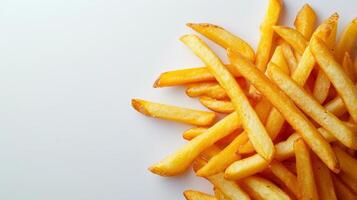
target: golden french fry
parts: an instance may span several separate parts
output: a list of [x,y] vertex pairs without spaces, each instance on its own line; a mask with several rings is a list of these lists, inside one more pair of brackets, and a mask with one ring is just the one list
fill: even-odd
[[221,46],[226,49],[230,48],[239,53],[240,53],[245,56],[250,60],[254,61],[254,51],[252,47],[250,45],[240,38],[234,35],[228,31],[221,27],[216,25],[205,23],[197,23],[199,24],[192,23],[188,23],[187,26],[189,27],[213,41]]
[[338,96],[331,100],[323,107],[327,108],[325,109],[332,113],[338,117],[339,117],[346,113],[347,111],[347,110],[343,101],[341,97]]
[[268,63],[273,41],[274,31],[273,32],[273,27],[278,21],[282,8],[282,4],[281,0],[269,0],[269,3],[267,11],[263,21],[260,27],[260,30],[261,34],[256,55],[255,63],[260,71],[265,71],[267,63]]
[[349,189],[356,194],[357,194],[357,180],[342,172],[343,173],[339,173],[338,176],[345,185],[349,187]]
[[265,123],[267,119],[269,114],[272,107],[271,103],[265,98],[263,97],[255,106],[254,108],[258,116],[262,123]]
[[277,67],[272,67],[268,72],[271,78],[295,103],[299,108],[323,127],[331,133],[341,142],[348,147],[353,149],[357,149],[357,135],[352,132],[343,122],[339,120],[336,116],[329,112],[322,106],[312,97],[305,91],[300,87],[287,75],[283,72]]
[[320,67],[326,74],[332,83],[343,100],[347,109],[356,123],[357,119],[357,90],[354,85],[352,81],[351,81],[343,70],[341,66],[334,60],[333,55],[329,51],[328,47],[318,38],[313,38],[311,44],[311,50]]
[[319,158],[318,158],[312,154],[313,171],[316,182],[317,190],[319,195],[319,199],[333,200],[337,200],[333,184],[331,173],[330,171],[325,164],[321,162]]
[[313,95],[315,98],[319,103],[323,103],[326,99],[328,96],[331,83],[326,74],[321,70],[319,70],[315,82],[313,90]]
[[228,179],[232,180],[236,180],[244,178],[255,174],[262,171],[268,167],[269,163],[262,157],[258,154],[233,162],[230,166],[229,165],[225,171],[225,177]]
[[206,149],[222,138],[226,136],[235,130],[241,127],[241,122],[240,124],[239,118],[236,112],[234,112],[224,118],[211,127],[204,133],[197,137],[193,139],[181,148],[171,155],[160,162],[150,167],[149,170],[156,174],[164,176],[173,176],[181,173],[185,171],[197,156]]
[[[227,180],[224,177],[224,173],[219,173],[212,176],[204,177],[209,181],[217,188],[228,198],[232,200],[250,200],[250,199],[247,193],[243,190],[240,187],[236,182]],[[195,161],[193,165],[194,170],[196,171],[206,164],[206,161],[199,157]]]
[[207,131],[208,128],[198,127],[194,127],[196,128],[192,128],[187,130],[183,133],[183,138],[187,140],[191,140],[199,135],[200,135]]
[[276,151],[275,157],[273,157],[277,160],[282,161],[294,156],[294,150],[293,146],[295,141],[302,137],[297,133],[293,133],[295,134],[290,135],[286,140],[275,145]]
[[356,171],[357,163],[357,159],[356,159],[348,154],[349,153],[344,152],[341,148],[336,145],[332,147],[333,148],[339,160],[341,167],[341,171],[345,173],[354,179],[357,179],[357,169]]
[[353,200],[357,199],[357,195],[352,192],[342,181],[337,178],[338,177],[333,176],[333,179],[336,192],[338,199],[345,200]]
[[213,175],[223,171],[232,163],[235,161],[240,159],[240,155],[236,154],[237,151],[241,145],[245,143],[248,139],[247,134],[245,134],[245,131],[238,136],[226,147],[219,153],[210,159],[207,164],[197,171],[196,175],[205,177]]
[[229,101],[220,100],[214,99],[210,97],[209,97],[204,96],[199,99],[202,105],[203,105],[209,109],[216,112],[221,113],[229,113],[234,112],[234,108],[233,104]]
[[297,66],[297,62],[298,63],[294,55],[293,51],[290,46],[290,45],[283,41],[280,45],[282,49],[282,51],[287,63],[288,63],[290,74],[292,74],[295,70]]
[[337,61],[342,61],[345,52],[351,53],[351,52],[353,48],[356,44],[357,38],[357,18],[355,18],[345,27],[341,36],[336,46],[336,57]]
[[302,139],[298,139],[294,144],[294,148],[296,160],[297,177],[299,190],[300,190],[301,198],[303,200],[318,200],[318,194],[315,182],[309,150]]
[[215,99],[227,99],[227,94],[223,88],[217,83],[207,82],[203,83],[198,83],[189,85],[186,90],[186,94],[190,97],[195,97],[206,96],[211,97]]
[[316,17],[315,11],[313,10],[309,4],[305,4],[300,10],[297,15],[294,22],[294,25],[299,32],[307,39],[310,39],[315,27]]
[[297,187],[298,184],[296,175],[295,175],[291,172],[281,163],[277,161],[273,161],[270,165],[270,169],[273,174],[280,180],[284,183],[284,185],[296,196],[294,197],[299,197],[299,191]]
[[215,187],[214,190],[215,196],[217,199],[218,200],[229,200],[228,197],[226,197],[224,193],[219,189]]
[[347,52],[346,51],[343,59],[342,66],[344,70],[349,77],[353,82],[356,82],[357,76],[355,72],[351,57],[350,58],[350,54]]
[[132,99],[132,105],[134,109],[143,114],[152,117],[169,120],[201,126],[206,126],[212,124],[214,121],[216,116],[215,113],[190,109],[167,105],[156,103],[151,102],[139,99]]
[[183,194],[186,199],[187,200],[218,200],[213,196],[202,192],[191,190],[187,190],[183,192]]
[[269,68],[269,64],[274,63],[272,64],[276,64],[284,73],[289,74],[290,74],[288,63],[287,63],[283,53],[282,46],[280,45],[278,46],[277,46],[272,56],[271,60],[268,65],[268,70]]
[[271,160],[274,154],[274,146],[269,136],[259,118],[254,110],[250,104],[248,99],[234,78],[225,67],[220,60],[212,51],[201,39],[194,35],[186,35],[181,37],[181,41],[185,43],[209,68],[211,72],[216,78],[219,83],[226,91],[232,102],[246,132],[247,132],[249,139],[258,153],[267,160]]
[[308,44],[308,42],[306,38],[298,31],[294,29],[288,27],[278,26],[274,26],[273,28],[276,33],[294,48],[298,53],[302,54],[307,46]]
[[294,129],[298,131],[311,148],[329,167],[329,168],[335,172],[339,172],[339,167],[337,159],[331,147],[328,142],[324,139],[314,126],[304,114],[299,110],[288,96],[287,96],[261,72],[250,62],[243,57],[236,54],[228,50],[228,56],[231,62],[242,75],[251,83],[269,100],[270,100],[274,107],[277,108],[284,117]]
[[290,200],[291,198],[282,190],[277,186],[271,182],[265,179],[258,176],[252,176],[242,180],[243,185],[244,185],[248,192],[254,199],[265,200],[270,200],[274,199],[279,200]]

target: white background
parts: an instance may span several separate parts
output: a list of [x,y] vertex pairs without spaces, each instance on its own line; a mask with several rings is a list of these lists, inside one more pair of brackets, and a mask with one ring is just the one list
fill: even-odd
[[[147,118],[134,111],[130,105],[131,98],[135,97],[194,108],[205,109],[195,100],[185,97],[183,88],[152,89],[152,85],[159,73],[167,70],[187,67],[200,66],[201,62],[177,39],[182,35],[193,32],[184,26],[188,22],[207,22],[219,24],[235,33],[256,47],[259,36],[259,26],[266,8],[267,0],[228,0],[224,1],[192,0],[171,1],[161,0],[151,1],[125,0],[0,0],[0,200],[50,200],[147,199],[163,200],[172,199],[183,199],[181,191],[191,188],[210,192],[211,187],[205,180],[195,177],[190,173],[174,178],[162,178],[148,172],[147,167],[163,158],[185,143],[180,134],[191,126]],[[310,2],[321,20],[336,11],[340,14],[342,27],[356,15],[357,2],[353,0],[316,0]],[[283,24],[292,25],[293,19],[297,11],[306,1],[286,0]],[[225,55],[223,50],[209,43],[221,55]]]

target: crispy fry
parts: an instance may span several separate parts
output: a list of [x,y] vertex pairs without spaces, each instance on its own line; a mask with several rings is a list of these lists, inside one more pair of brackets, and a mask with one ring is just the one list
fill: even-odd
[[290,74],[288,63],[287,63],[283,53],[282,46],[281,45],[277,46],[275,50],[271,59],[271,62],[269,62],[268,67],[269,70],[269,64],[273,63],[277,65],[284,73],[289,74]]
[[352,60],[349,53],[347,52],[346,52],[343,59],[342,66],[344,70],[350,79],[354,82],[356,82],[356,78],[357,78],[354,68],[352,61]]
[[302,137],[299,134],[295,133],[291,135],[286,139],[286,140],[275,145],[276,150],[275,159],[280,161],[285,160],[293,156],[294,156],[294,150],[293,148],[294,142],[298,139]]
[[282,4],[281,0],[269,0],[269,3],[267,11],[263,21],[260,27],[260,29],[261,35],[256,54],[256,58],[255,63],[260,71],[265,71],[267,63],[268,63],[273,41],[274,32],[272,27],[277,23],[282,9]]
[[269,114],[272,107],[271,103],[265,98],[263,97],[255,106],[254,108],[258,116],[262,123],[265,123],[267,119]]
[[229,200],[228,197],[226,197],[224,193],[219,189],[215,187],[214,190],[215,195],[217,199],[218,200]]
[[327,46],[323,42],[317,38],[312,39],[311,45],[311,50],[320,67],[326,74],[332,83],[343,100],[347,109],[354,120],[357,121],[357,90],[354,85],[352,81],[351,81],[343,70],[341,66],[335,61]]
[[356,44],[357,38],[357,18],[355,18],[345,27],[341,36],[336,46],[336,57],[337,61],[342,61],[345,52],[351,53],[351,52],[353,48]]
[[149,170],[156,174],[164,176],[173,176],[181,173],[185,171],[196,157],[203,151],[210,146],[222,138],[226,136],[241,126],[238,116],[236,112],[234,112],[224,118],[211,127],[204,133],[197,137],[193,139],[173,154],[166,158],[160,162],[150,167]]
[[215,99],[226,99],[228,98],[227,94],[223,88],[217,83],[211,82],[207,82],[203,83],[198,83],[189,85],[186,90],[186,94],[190,97],[195,97],[206,96],[211,97]]
[[208,128],[198,127],[194,127],[196,128],[192,128],[187,130],[183,133],[183,138],[187,140],[191,140],[199,135],[200,135],[207,131]]
[[234,112],[234,108],[233,104],[229,101],[219,100],[214,99],[210,97],[209,97],[204,96],[199,99],[202,105],[203,105],[209,109],[216,112],[221,113],[229,113]]
[[214,121],[216,116],[215,113],[203,111],[189,109],[173,106],[155,103],[139,99],[132,99],[132,106],[139,112],[145,115],[152,117],[169,120],[201,126],[206,126],[212,124]]
[[343,184],[343,182],[337,178],[338,177],[333,176],[334,185],[336,190],[336,192],[338,199],[345,200],[353,200],[357,199],[357,195],[352,192],[347,186]]
[[191,190],[187,190],[183,192],[183,194],[186,199],[187,200],[217,200],[214,196],[206,194],[207,193],[203,193],[198,191]]
[[211,158],[206,165],[199,170],[197,171],[196,175],[205,177],[213,175],[223,171],[232,163],[235,161],[240,159],[240,155],[236,154],[237,151],[241,145],[245,143],[248,139],[247,135],[243,132],[238,136],[225,148],[218,154]]
[[321,70],[319,70],[315,82],[313,90],[313,95],[315,98],[319,103],[323,103],[326,99],[328,97],[329,91],[331,85],[330,81],[325,73]]
[[331,147],[328,142],[324,139],[314,126],[307,118],[281,90],[275,85],[261,72],[255,68],[255,66],[243,57],[236,54],[228,50],[228,56],[231,62],[244,77],[251,83],[269,100],[270,100],[274,107],[276,107],[295,130],[297,130],[312,149],[329,167],[332,171],[339,172],[339,167],[337,159]]
[[297,63],[298,63],[291,48],[289,44],[287,44],[284,40],[280,45],[282,49],[282,51],[287,62],[289,67],[290,74],[292,74],[295,70],[297,67]]
[[339,173],[338,176],[345,185],[349,187],[349,189],[356,194],[357,194],[357,180],[342,172],[343,173]]
[[272,67],[268,72],[271,78],[295,103],[295,104],[309,116],[331,133],[341,142],[348,147],[353,149],[357,149],[357,137],[343,122],[339,120],[336,116],[329,112],[322,106],[312,97],[305,91],[300,87],[288,76],[277,67]]
[[255,154],[255,155],[236,161],[229,166],[225,171],[225,177],[228,179],[232,180],[236,180],[244,178],[252,175],[262,171],[268,167],[269,163],[262,157],[258,154]]
[[250,60],[254,61],[254,51],[250,45],[240,38],[234,35],[228,31],[221,27],[216,25],[205,23],[200,23],[196,24],[192,23],[188,23],[187,26],[189,27],[213,41],[221,46],[226,49],[230,48],[239,53],[240,53],[245,56]]
[[341,167],[341,171],[345,173],[354,179],[357,179],[357,169],[356,171],[357,163],[357,159],[356,159],[348,154],[349,153],[344,152],[341,148],[336,145],[334,145],[333,148],[339,160]]
[[281,163],[277,161],[273,161],[270,165],[270,168],[273,174],[284,183],[284,185],[296,196],[294,197],[299,197],[299,191],[297,187],[296,188],[298,182],[297,181],[297,177],[291,172]]
[[310,39],[315,27],[316,17],[315,11],[311,8],[309,4],[305,4],[300,10],[297,15],[294,22],[294,25],[299,32],[307,39]]
[[319,199],[333,200],[337,200],[337,198],[335,192],[331,175],[331,173],[325,164],[321,162],[319,158],[318,158],[312,154],[313,171],[316,182],[317,190],[319,195]]
[[248,192],[254,199],[265,200],[270,200],[274,199],[279,200],[290,200],[291,198],[282,190],[274,184],[271,182],[263,178],[256,176],[252,176],[242,180],[243,183]]
[[302,34],[298,31],[288,27],[278,26],[274,26],[273,28],[276,33],[281,37],[295,49],[298,53],[302,54],[307,46],[308,44],[308,42]]
[[331,100],[323,107],[327,108],[325,109],[332,113],[338,117],[339,117],[346,113],[347,111],[347,110],[343,101],[341,97],[337,97]]
[[304,200],[318,200],[318,194],[315,182],[310,155],[308,147],[307,147],[302,139],[298,139],[294,144],[294,149],[296,158],[296,162],[297,176],[298,184],[301,195],[301,199]]
[[181,41],[191,48],[196,55],[201,58],[204,63],[208,66],[211,72],[216,78],[219,83],[226,91],[232,102],[246,132],[247,132],[249,139],[258,153],[267,160],[271,160],[274,154],[274,146],[269,136],[259,118],[254,110],[250,104],[247,98],[242,90],[233,77],[220,61],[220,60],[212,51],[201,39],[194,35],[186,35],[181,38]]

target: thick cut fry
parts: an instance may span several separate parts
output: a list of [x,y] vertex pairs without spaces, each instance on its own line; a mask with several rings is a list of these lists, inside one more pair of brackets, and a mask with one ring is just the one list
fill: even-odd
[[259,118],[254,110],[250,104],[248,99],[234,78],[224,66],[220,60],[212,51],[201,39],[194,35],[186,35],[181,38],[181,41],[191,48],[196,55],[208,66],[211,72],[216,78],[219,83],[226,91],[232,102],[246,132],[247,132],[249,139],[253,145],[255,149],[260,155],[267,160],[271,160],[274,154],[274,146],[269,136]]
[[308,42],[304,36],[298,31],[288,27],[278,26],[274,26],[273,28],[276,33],[281,37],[295,49],[298,53],[302,54],[307,46],[308,44]]
[[162,161],[150,167],[149,170],[156,174],[164,176],[173,176],[184,172],[198,155],[207,148],[209,147],[222,138],[226,136],[241,126],[238,116],[236,112],[234,112],[227,116],[223,119],[218,122],[210,128],[204,133],[197,137],[193,139],[173,154],[166,158]]
[[228,97],[224,89],[217,83],[212,83],[206,82],[208,83],[198,83],[189,85],[186,90],[186,94],[190,97],[195,97],[206,96],[211,97],[215,99],[225,99]]
[[277,67],[272,67],[268,72],[272,80],[294,101],[297,106],[301,109],[309,116],[331,133],[341,142],[348,147],[353,149],[357,149],[357,137],[343,122],[339,120],[336,116],[329,112],[322,106],[312,97],[305,91],[300,87],[288,76]]
[[357,38],[357,18],[355,18],[346,26],[336,46],[336,57],[337,61],[342,61],[345,52],[351,53],[351,52],[353,48],[356,44]]
[[346,52],[343,59],[342,66],[344,70],[350,79],[354,82],[356,82],[357,77],[356,75],[352,61],[352,60],[349,53],[347,52]]
[[152,117],[169,120],[201,126],[206,126],[212,124],[214,121],[216,116],[215,113],[203,111],[189,109],[173,106],[155,103],[139,99],[132,99],[132,106],[139,112],[145,115]]
[[354,120],[357,121],[357,90],[354,85],[352,81],[351,81],[343,70],[341,66],[334,60],[333,55],[329,51],[328,47],[320,40],[316,38],[311,41],[311,50],[320,67],[326,74],[332,83],[343,100],[347,109]]
[[224,193],[219,189],[215,187],[214,190],[215,195],[217,199],[218,200],[229,200],[228,197],[226,197]]
[[248,139],[247,135],[243,132],[238,136],[226,147],[218,154],[211,158],[206,165],[201,168],[202,169],[198,170],[196,174],[199,176],[207,177],[218,173],[224,171],[229,165],[235,161],[240,159],[240,155],[236,154],[237,151],[241,145],[245,143]]
[[198,127],[194,128],[193,128],[186,130],[183,134],[183,138],[187,140],[191,140],[199,135],[200,135],[207,131],[208,128]]
[[337,198],[335,192],[331,175],[331,173],[325,164],[320,161],[317,157],[312,154],[312,159],[314,176],[316,181],[317,190],[319,195],[319,199],[324,200],[337,200]]
[[297,66],[297,61],[291,48],[289,44],[288,45],[285,41],[280,44],[281,48],[282,46],[282,51],[287,62],[289,67],[290,74],[292,74],[295,70]]
[[282,8],[282,4],[281,0],[269,0],[269,3],[267,11],[264,19],[260,27],[260,30],[261,34],[260,39],[257,50],[255,64],[257,65],[258,69],[264,72],[266,68],[267,63],[268,63],[273,41],[274,31],[273,32],[273,27],[278,21]]
[[341,97],[338,96],[331,100],[323,107],[327,108],[325,109],[332,113],[338,117],[339,117],[346,113],[347,111],[347,110],[343,101]]
[[287,63],[283,53],[282,47],[280,44],[275,50],[273,55],[271,59],[271,61],[268,65],[268,69],[271,62],[277,65],[284,73],[289,74],[290,74],[290,72],[289,68],[288,63]]
[[192,23],[188,23],[187,26],[189,27],[213,41],[221,46],[226,49],[230,48],[239,53],[240,53],[245,56],[250,60],[254,61],[254,51],[252,47],[250,45],[240,38],[234,35],[228,31],[223,28],[216,25],[205,23],[200,23],[196,24]]
[[217,100],[210,97],[206,97],[204,96],[199,99],[202,105],[203,105],[209,109],[216,112],[221,113],[229,113],[234,112],[234,108],[233,104],[229,101]]
[[342,182],[346,184],[346,186],[348,186],[351,191],[353,191],[356,195],[357,193],[357,179],[354,179],[348,175],[344,173],[339,173],[338,176],[342,181]]
[[297,187],[297,177],[291,172],[281,163],[277,161],[273,161],[270,166],[270,169],[273,174],[280,180],[284,183],[284,185],[296,196],[294,197],[299,197],[299,191]]
[[339,165],[336,157],[331,147],[328,142],[324,139],[314,126],[309,120],[293,103],[288,96],[287,96],[261,72],[255,68],[255,66],[243,57],[236,54],[228,50],[228,56],[231,62],[241,74],[261,92],[268,100],[270,100],[274,107],[277,108],[294,129],[298,131],[314,152],[326,163],[329,168],[335,172],[339,172]]
[[271,182],[263,178],[256,176],[252,176],[242,180],[243,183],[248,192],[254,199],[261,200],[290,200],[291,198],[282,190],[277,186]]
[[357,199],[357,195],[352,192],[342,181],[337,178],[338,177],[333,176],[334,185],[336,190],[337,196],[339,200],[355,200]]
[[214,196],[206,194],[207,193],[203,193],[198,191],[191,190],[187,190],[183,192],[183,194],[186,199],[187,200],[217,200]]
[[326,99],[328,96],[331,83],[326,74],[321,70],[319,70],[315,82],[313,90],[313,95],[315,98],[319,103],[323,103]]
[[[226,180],[224,177],[224,173],[219,173],[217,174],[212,176],[206,177],[205,178],[209,181],[217,188],[228,198],[232,200],[250,200],[250,198],[246,192],[240,188],[240,186],[233,181]],[[194,170],[196,171],[206,164],[206,161],[199,157],[195,161],[193,165]]]
[[294,148],[296,160],[297,177],[299,190],[300,190],[301,198],[303,200],[318,200],[318,194],[315,182],[310,155],[308,147],[307,147],[302,139],[298,139],[294,144]]
[[293,148],[294,142],[298,139],[302,137],[299,134],[295,133],[291,135],[290,135],[286,140],[275,145],[276,150],[275,159],[280,161],[285,160],[289,158],[294,156],[294,150]]
[[307,39],[310,39],[315,27],[316,17],[315,11],[311,8],[309,4],[305,4],[300,10],[297,15],[294,22],[294,25],[299,32]]
[[228,179],[232,180],[236,180],[244,178],[255,174],[262,171],[268,167],[269,163],[263,158],[258,154],[255,154],[255,155],[236,161],[229,166],[225,171],[225,177]]
[[349,153],[344,152],[341,148],[336,145],[333,147],[339,160],[341,167],[341,171],[345,173],[354,179],[357,179],[357,169],[356,171],[357,163],[357,159],[356,159],[348,154]]

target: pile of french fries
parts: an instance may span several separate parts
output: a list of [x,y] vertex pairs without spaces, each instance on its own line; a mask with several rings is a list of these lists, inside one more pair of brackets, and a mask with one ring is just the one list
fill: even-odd
[[[148,116],[190,124],[194,127],[184,132],[182,137],[189,141],[181,148],[148,169],[152,172],[162,176],[178,176],[192,166],[197,176],[203,177],[213,184],[214,196],[190,189],[183,193],[187,200],[233,200],[262,199],[273,200],[277,199],[330,200],[357,200],[357,84],[357,60],[356,56],[357,30],[357,18],[353,19],[343,30],[340,37],[336,39],[339,15],[335,13],[316,27],[317,17],[314,10],[307,4],[303,6],[296,16],[293,28],[278,25],[283,6],[281,0],[269,0],[267,12],[260,27],[261,35],[256,52],[247,42],[223,28],[212,24],[202,23],[188,23],[187,26],[226,49],[229,63],[225,64],[196,34],[183,35],[180,39],[204,63],[204,67],[184,69],[162,73],[154,84],[155,88],[174,86],[187,86],[186,94],[190,97],[198,97],[202,105],[215,112],[201,111],[156,103],[138,99],[132,99],[132,106],[138,111]],[[216,121],[216,113],[226,114],[221,120]]]

